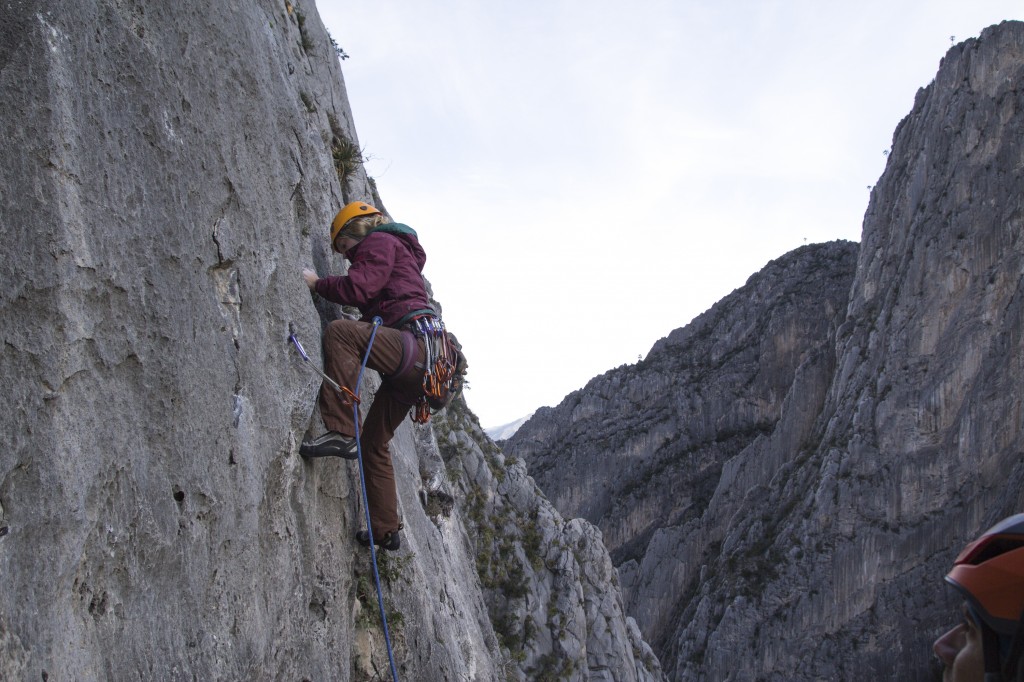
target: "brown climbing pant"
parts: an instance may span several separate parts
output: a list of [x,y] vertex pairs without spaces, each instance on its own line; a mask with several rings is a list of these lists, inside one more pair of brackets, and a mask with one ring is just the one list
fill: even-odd
[[[414,364],[399,376],[390,376],[403,366],[403,348],[402,335],[410,333],[382,326],[378,328],[367,363],[367,368],[377,371],[385,378],[373,399],[360,430],[360,438],[369,509],[374,536],[380,537],[401,527],[393,465],[388,445],[396,429],[405,418],[416,399],[422,392],[424,350],[422,340],[416,339]],[[365,352],[373,331],[373,324],[344,319],[331,322],[324,333],[323,344],[325,372],[342,386],[354,391]],[[324,381],[318,399],[325,428],[351,437],[355,436],[353,407],[349,401]]]

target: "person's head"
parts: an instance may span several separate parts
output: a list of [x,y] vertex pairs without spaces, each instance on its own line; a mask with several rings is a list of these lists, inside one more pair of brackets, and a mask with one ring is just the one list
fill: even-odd
[[339,211],[331,224],[331,243],[334,250],[343,254],[350,248],[361,241],[371,229],[388,222],[385,216],[376,208],[365,202],[351,202]]
[[945,580],[964,600],[962,622],[941,636],[933,645],[934,654],[945,664],[944,682],[1017,682],[1024,679],[1024,626],[1024,513],[1002,520],[971,543],[959,554]]

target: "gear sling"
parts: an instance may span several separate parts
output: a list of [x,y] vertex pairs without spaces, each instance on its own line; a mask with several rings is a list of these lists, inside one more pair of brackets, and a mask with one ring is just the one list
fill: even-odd
[[425,361],[423,384],[423,393],[418,399],[414,407],[413,418],[415,422],[423,424],[428,422],[431,414],[445,408],[461,392],[468,363],[455,336],[446,330],[443,321],[431,310],[417,310],[407,314],[395,327],[409,331],[424,341]]

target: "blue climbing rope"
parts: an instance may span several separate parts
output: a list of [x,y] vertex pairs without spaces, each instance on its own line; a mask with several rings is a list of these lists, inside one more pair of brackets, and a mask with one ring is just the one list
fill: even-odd
[[[358,400],[352,400],[353,406],[358,468],[371,555],[373,572],[379,608],[393,682],[399,681],[392,647],[380,580],[371,519],[369,510],[368,499],[361,448],[359,404]],[[360,369],[354,391],[354,396],[359,396],[361,383],[377,331],[382,323],[381,317],[374,317],[372,330]],[[322,371],[315,367],[293,332],[288,337],[309,367],[323,378],[336,390],[344,395],[341,387]]]
[[[359,405],[358,401],[353,400],[353,405],[358,467],[369,541],[373,571],[384,635],[393,681],[398,682],[398,676],[392,648],[379,575],[372,525],[369,509],[363,462],[361,450]],[[354,392],[357,397],[360,393],[361,381],[377,331],[382,323],[381,317],[373,317],[373,329],[365,353],[357,380]]]

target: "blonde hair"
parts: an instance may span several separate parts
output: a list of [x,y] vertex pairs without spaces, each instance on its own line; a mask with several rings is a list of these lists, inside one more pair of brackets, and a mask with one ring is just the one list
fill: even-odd
[[339,233],[339,236],[346,235],[358,239],[364,238],[368,232],[378,226],[393,222],[380,213],[376,213],[369,215],[359,216],[352,219],[347,222]]

